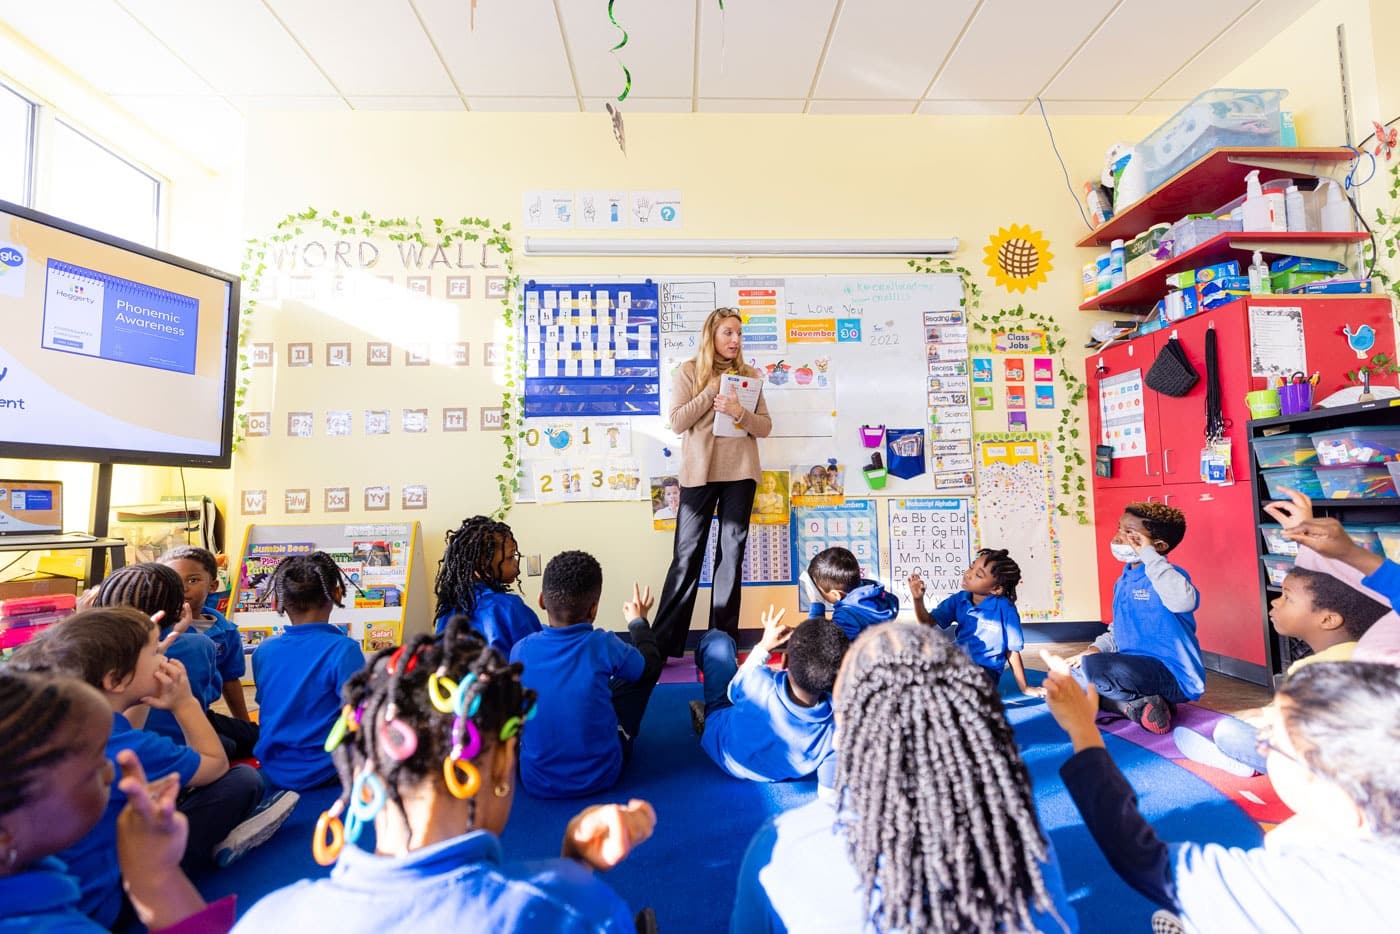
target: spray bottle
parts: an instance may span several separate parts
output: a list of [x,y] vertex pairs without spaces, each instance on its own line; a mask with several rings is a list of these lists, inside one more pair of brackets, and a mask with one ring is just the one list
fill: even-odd
[[1269,231],[1273,229],[1272,209],[1270,203],[1264,196],[1259,177],[1259,170],[1255,169],[1246,174],[1246,197],[1243,203],[1243,231]]
[[1351,232],[1353,229],[1351,208],[1343,194],[1341,187],[1335,180],[1330,180],[1327,198],[1321,213],[1321,230],[1328,232]]

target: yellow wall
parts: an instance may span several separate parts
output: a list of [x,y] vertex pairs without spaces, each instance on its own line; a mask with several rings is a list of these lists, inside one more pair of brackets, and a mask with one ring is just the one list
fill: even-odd
[[[981,277],[987,312],[1019,303],[1062,320],[1075,369],[1092,316],[1077,312],[1082,255],[1071,243],[1085,231],[1038,117],[944,118],[634,115],[627,119],[629,154],[623,158],[602,115],[288,114],[250,120],[246,230],[256,236],[286,214],[309,205],[388,216],[481,216],[514,222],[519,243],[521,193],[531,188],[676,188],[684,194],[685,237],[849,236],[862,237],[958,236],[963,244],[957,261],[982,275],[982,247],[1000,225],[1023,222],[1044,231],[1056,256],[1049,281],[1037,291],[1013,297]],[[281,490],[288,486],[322,486],[317,477],[346,478],[358,489],[366,476],[393,483],[428,482],[431,507],[425,518],[430,563],[439,557],[443,532],[463,517],[495,506],[499,437],[474,431],[462,436],[432,434],[421,440],[396,434],[392,447],[362,437],[308,441],[248,444],[236,467],[239,488],[269,488],[269,521],[281,521]],[[612,624],[626,584],[635,577],[659,589],[669,561],[670,534],[649,532],[645,504],[615,503],[556,507],[520,506],[508,518],[526,555],[581,547],[599,556],[608,578],[603,620]],[[397,365],[392,371],[357,370],[354,384],[323,368],[259,372],[254,408],[267,404],[274,378],[280,394],[272,403],[274,433],[282,432],[286,410],[342,408],[362,409],[373,397],[396,409],[415,396],[398,381],[420,378]],[[521,275],[719,272],[748,273],[908,273],[898,260],[521,260]],[[1075,179],[1096,174],[1106,146],[1119,139],[1137,139],[1155,126],[1156,118],[1056,118],[1057,139]],[[1087,528],[1061,524],[1065,561],[1064,619],[1097,619],[1096,581]],[[280,321],[261,311],[252,339],[276,341],[315,339],[315,313],[298,307]],[[496,404],[500,391],[474,362],[457,384],[474,395],[426,399],[429,406]],[[791,595],[762,588],[745,601],[745,622],[755,623],[761,603]],[[473,319],[475,304],[461,322],[462,339],[486,339],[490,323]],[[345,326],[322,318],[320,326],[342,335]],[[539,582],[525,581],[532,600]]]

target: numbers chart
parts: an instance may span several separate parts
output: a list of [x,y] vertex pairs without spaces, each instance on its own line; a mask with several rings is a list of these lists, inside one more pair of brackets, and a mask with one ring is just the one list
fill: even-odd
[[[744,584],[790,584],[794,581],[790,543],[789,525],[765,525],[751,524],[749,530],[741,579]],[[713,518],[707,542],[705,558],[702,567],[700,580],[701,586],[711,586],[713,582],[713,571],[718,529],[718,518]]]
[[[830,547],[848,548],[859,560],[862,578],[879,579],[879,556],[876,502],[870,499],[847,499],[844,504],[819,507],[801,507],[793,509],[793,534],[792,549],[800,574],[816,554]],[[804,613],[807,609],[808,601],[799,587],[799,606]]]

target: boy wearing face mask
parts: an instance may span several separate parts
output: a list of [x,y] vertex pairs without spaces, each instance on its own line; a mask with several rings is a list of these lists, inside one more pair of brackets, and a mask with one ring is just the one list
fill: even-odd
[[1102,709],[1120,714],[1153,733],[1164,734],[1171,729],[1172,705],[1200,698],[1205,686],[1204,670],[1194,616],[1200,597],[1185,571],[1169,562],[1165,556],[1184,538],[1186,519],[1179,509],[1156,503],[1131,503],[1126,508],[1111,543],[1112,554],[1126,565],[1115,586],[1111,627],[1081,654],[1070,659],[1076,680],[1096,687]]

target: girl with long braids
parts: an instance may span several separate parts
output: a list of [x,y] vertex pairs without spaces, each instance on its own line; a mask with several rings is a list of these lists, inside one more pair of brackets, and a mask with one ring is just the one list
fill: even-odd
[[276,567],[269,582],[274,610],[289,617],[289,624],[282,633],[259,644],[252,657],[261,730],[255,750],[265,775],[277,787],[300,791],[326,784],[337,774],[323,743],[325,735],[339,714],[341,687],[365,665],[360,645],[329,622],[334,607],[342,607],[347,582],[339,565],[325,551],[287,557]]
[[517,543],[509,526],[484,516],[473,516],[446,535],[446,548],[440,561],[435,586],[437,605],[435,615],[437,632],[442,634],[449,619],[456,614],[465,615],[474,629],[504,657],[508,657],[513,646],[523,638],[543,630],[538,616],[512,588],[520,574],[520,555]]
[[[312,851],[323,865],[338,861],[330,878],[298,883],[271,894],[252,908],[235,930],[257,932],[421,930],[633,932],[634,922],[623,900],[592,871],[611,868],[650,835],[655,818],[649,803],[589,807],[568,824],[560,858],[520,865],[502,861],[499,839],[512,808],[519,734],[529,728],[536,694],[521,687],[519,664],[508,664],[459,616],[453,616],[440,637],[419,636],[407,645],[383,650],[345,686],[343,711],[326,740],[341,778],[342,796],[319,820]],[[370,854],[354,843],[369,822],[375,828],[375,851]]]
[[731,932],[836,930],[842,931],[1075,932],[1078,922],[1065,894],[1057,859],[1037,820],[1029,776],[995,690],[973,661],[928,626],[891,622],[866,631],[849,649],[835,686],[836,750],[835,800],[821,798],[771,819],[754,837],[740,871]]

